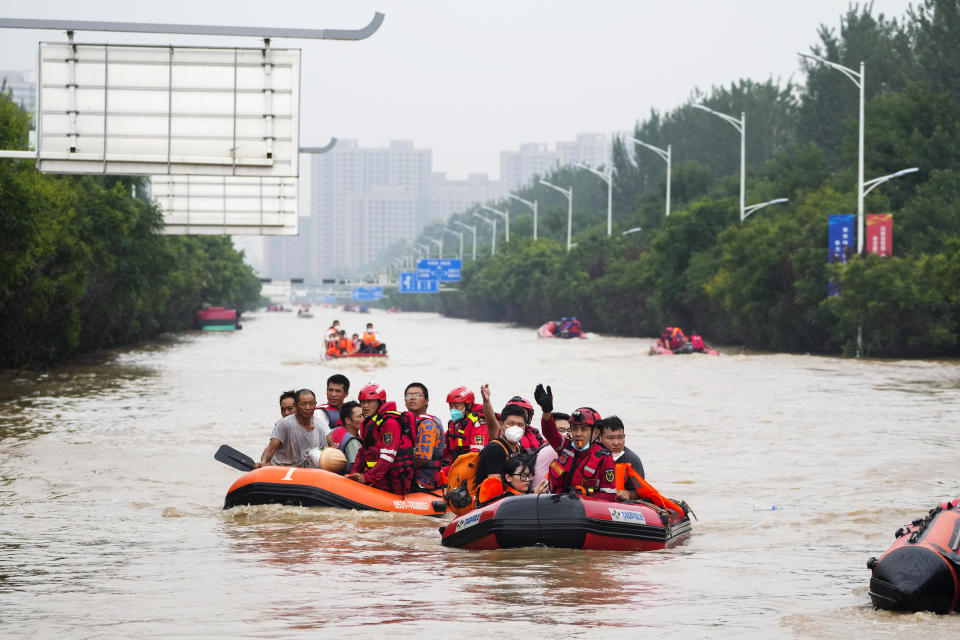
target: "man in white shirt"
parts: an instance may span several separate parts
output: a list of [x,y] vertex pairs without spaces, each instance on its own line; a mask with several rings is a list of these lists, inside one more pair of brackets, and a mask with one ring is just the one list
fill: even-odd
[[269,443],[262,453],[260,461],[255,464],[255,468],[269,465],[292,466],[311,466],[306,454],[311,448],[324,448],[330,429],[329,421],[324,411],[317,412],[316,395],[310,389],[300,389],[296,394],[296,412],[281,419],[275,425]]

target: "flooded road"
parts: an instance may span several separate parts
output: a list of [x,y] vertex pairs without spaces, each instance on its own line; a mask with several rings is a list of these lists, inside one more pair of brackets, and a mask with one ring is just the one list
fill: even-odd
[[[960,362],[874,361],[764,354],[648,358],[649,340],[593,336],[586,340],[539,340],[532,329],[466,322],[427,314],[338,315],[350,333],[372,319],[390,349],[388,362],[324,362],[320,357],[322,334],[335,315],[319,309],[314,320],[277,313],[250,314],[239,333],[190,333],[42,374],[0,377],[0,635],[83,638],[126,637],[326,637],[470,637],[637,637],[647,631],[686,638],[723,637],[960,637],[960,617],[876,612],[868,605],[866,560],[889,547],[894,530],[945,499],[960,496],[960,456],[956,444],[960,411]],[[222,510],[224,493],[240,473],[212,459],[222,442],[258,458],[269,437],[281,391],[306,386],[322,395],[328,375],[347,374],[354,393],[369,380],[385,385],[389,399],[400,400],[406,383],[423,381],[432,394],[431,410],[447,420],[444,396],[453,386],[490,382],[496,407],[516,393],[531,398],[536,382],[552,384],[558,411],[586,404],[624,419],[628,446],[640,455],[650,481],[666,495],[686,499],[698,515],[690,542],[673,550],[632,554],[539,549],[475,552],[442,548],[435,519],[406,515],[268,506]]]

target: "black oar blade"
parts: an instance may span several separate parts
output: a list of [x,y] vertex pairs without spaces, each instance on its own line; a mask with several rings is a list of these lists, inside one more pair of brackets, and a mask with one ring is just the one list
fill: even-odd
[[215,454],[214,458],[219,461],[232,467],[242,471],[250,471],[254,469],[255,462],[252,458],[237,450],[227,445],[221,445]]

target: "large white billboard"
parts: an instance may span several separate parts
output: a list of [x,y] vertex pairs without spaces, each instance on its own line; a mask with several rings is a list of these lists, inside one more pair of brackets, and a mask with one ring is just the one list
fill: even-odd
[[151,176],[151,199],[162,209],[164,220],[163,234],[172,235],[296,235],[298,231],[298,211],[297,206],[298,178],[211,176],[161,176]]
[[296,49],[252,48],[212,48],[54,43],[39,44],[38,149],[37,164],[40,171],[58,173],[97,173],[147,175],[174,174],[289,177],[298,176],[300,51]]

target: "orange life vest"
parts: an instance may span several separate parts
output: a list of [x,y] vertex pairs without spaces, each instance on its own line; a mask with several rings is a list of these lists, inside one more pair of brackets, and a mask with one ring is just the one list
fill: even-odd
[[363,343],[369,346],[374,347],[379,346],[380,342],[377,337],[377,333],[375,331],[369,332],[365,330],[363,333],[361,338]]
[[509,485],[505,487],[499,475],[488,476],[480,485],[477,493],[476,506],[480,506],[493,500],[508,495],[520,495],[520,492]]

